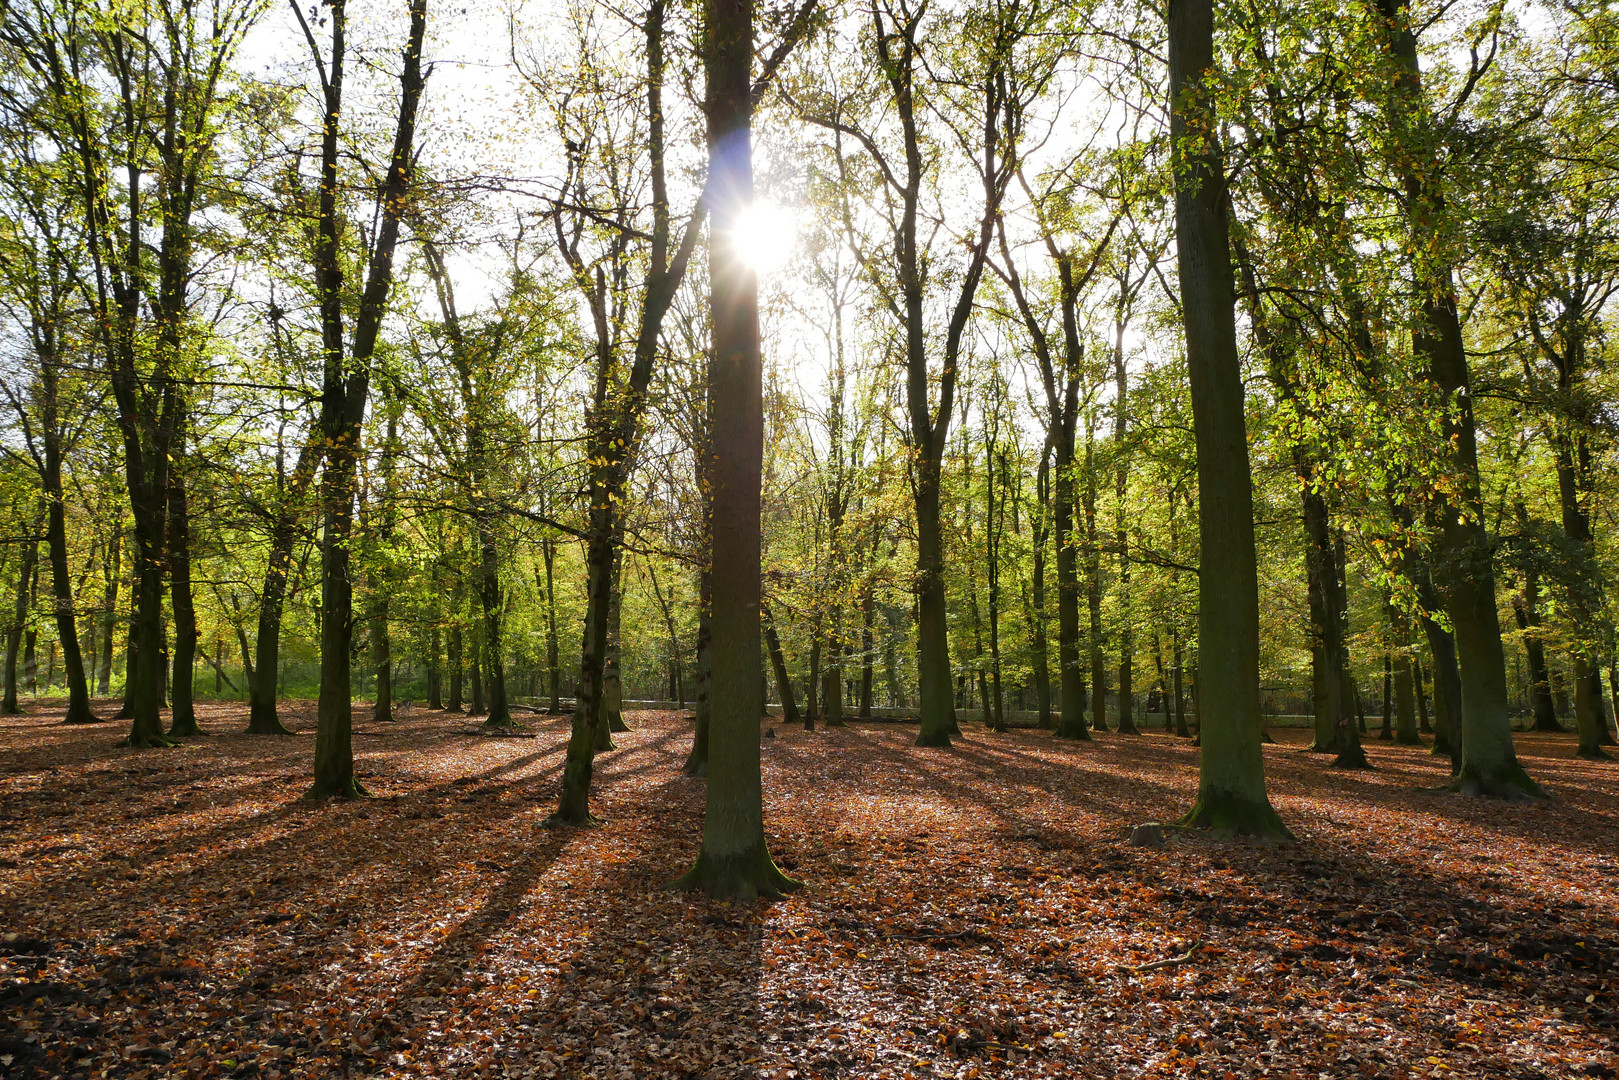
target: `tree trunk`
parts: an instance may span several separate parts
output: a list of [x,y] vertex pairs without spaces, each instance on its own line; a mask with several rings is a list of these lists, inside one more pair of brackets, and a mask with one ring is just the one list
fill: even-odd
[[1392,658],[1386,653],[1383,659],[1383,687],[1382,710],[1382,724],[1378,738],[1383,741],[1393,740],[1393,673]]
[[68,560],[61,468],[62,451],[58,385],[57,327],[53,325],[37,328],[35,336],[41,345],[37,359],[40,366],[42,398],[41,432],[44,452],[42,478],[47,507],[47,550],[52,572],[53,607],[59,640],[62,646],[69,701],[63,723],[78,724],[99,722],[90,707],[88,686],[78,636],[78,627]]
[[620,635],[622,603],[622,550],[615,548],[613,560],[611,590],[608,619],[608,641],[603,674],[603,709],[606,726],[610,733],[630,731],[622,716],[622,680],[620,667],[621,649]]
[[1212,0],[1170,0],[1168,19],[1172,140],[1178,151],[1174,165],[1177,251],[1197,454],[1200,535],[1198,719],[1201,754],[1198,798],[1183,823],[1228,832],[1287,837],[1288,831],[1270,805],[1265,785],[1258,683],[1258,585],[1242,379],[1236,337],[1223,156],[1208,81],[1214,69]]
[[171,694],[171,737],[206,735],[197,722],[194,707],[194,664],[199,633],[194,606],[191,576],[191,543],[186,485],[188,478],[183,474],[187,436],[183,406],[171,446],[168,499],[169,509],[169,529],[167,542],[174,632],[173,672]]
[[818,622],[812,629],[812,639],[808,662],[808,671],[806,709],[804,716],[805,730],[813,731],[816,719],[820,715],[821,699],[821,663],[822,643]]
[[548,689],[549,699],[548,712],[552,715],[561,715],[559,644],[557,628],[554,576],[555,541],[548,537],[542,544],[542,553],[544,564],[547,624],[546,629],[546,652],[548,672]]
[[426,678],[427,684],[427,709],[437,711],[443,709],[442,686],[441,628],[435,623],[430,630],[429,653]]
[[1187,722],[1184,686],[1184,659],[1178,632],[1173,632],[1172,639],[1174,664],[1172,673],[1174,689],[1175,733],[1178,738],[1191,738],[1191,733]]
[[1428,378],[1446,406],[1443,434],[1454,453],[1452,464],[1462,485],[1458,500],[1440,493],[1436,498],[1440,529],[1436,563],[1441,591],[1454,633],[1461,681],[1459,709],[1460,763],[1452,788],[1462,793],[1515,797],[1543,795],[1537,783],[1521,768],[1514,751],[1491,550],[1482,508],[1469,370],[1450,265],[1434,231],[1446,216],[1444,196],[1435,183],[1415,35],[1410,27],[1407,0],[1377,0],[1387,24],[1387,50],[1396,67],[1388,111],[1412,232],[1413,269],[1422,301],[1419,324],[1413,329],[1413,353],[1428,364]]
[[463,710],[464,668],[463,634],[459,621],[452,624],[449,640],[447,662],[450,674],[450,691],[446,711],[459,713]]
[[1088,428],[1085,461],[1085,488],[1083,498],[1086,528],[1087,594],[1090,622],[1091,729],[1107,732],[1106,703],[1108,684],[1101,609],[1103,596],[1100,539],[1096,520],[1097,472],[1093,436]]
[[783,710],[783,723],[798,723],[800,719],[786,662],[777,630],[767,608],[763,608],[764,634]]
[[839,626],[834,618],[832,633],[829,637],[827,649],[829,661],[822,667],[822,685],[821,702],[824,720],[828,727],[846,727],[843,706],[843,663],[844,649],[838,636]]
[[0,699],[0,715],[21,715],[19,696],[19,653],[30,614],[33,582],[37,572],[38,533],[43,522],[42,514],[37,516],[22,547],[16,597],[12,621],[7,633],[3,699]]
[[753,195],[750,135],[753,43],[752,0],[706,0],[707,36],[705,53],[710,192],[714,192],[710,269],[712,342],[710,386],[714,401],[711,462],[713,594],[710,759],[701,850],[695,865],[676,885],[721,897],[777,896],[800,887],[775,867],[764,836],[757,693],[763,675],[760,660],[760,501],[763,454],[762,366],[758,320],[757,281],[729,241]]
[[1425,683],[1424,672],[1418,656],[1412,656],[1412,670],[1419,724],[1418,730],[1419,734],[1433,734],[1433,727],[1430,720]]
[[123,531],[119,523],[115,523],[111,531],[105,567],[106,579],[100,625],[101,643],[97,673],[97,697],[109,697],[115,629],[117,625],[117,609],[120,579],[122,575],[121,560]]
[[1399,745],[1422,746],[1417,720],[1413,690],[1415,681],[1412,657],[1403,650],[1394,662],[1393,675],[1393,691],[1396,720],[1394,738]]
[[871,585],[868,581],[862,595],[861,671],[858,710],[858,719],[870,720],[873,701],[874,665],[874,601]]
[[699,574],[699,619],[695,661],[696,671],[694,733],[693,745],[682,768],[684,774],[696,777],[706,777],[709,759],[709,702],[712,668],[712,624],[711,620],[712,574],[706,562]]
[[280,669],[280,640],[291,559],[304,500],[324,455],[315,432],[311,431],[300,450],[288,486],[282,491],[282,503],[277,507],[271,530],[271,543],[259,605],[255,668],[263,675],[250,688],[249,734],[292,734],[280,721],[277,714],[277,673]]
[[373,599],[371,626],[371,650],[376,682],[372,717],[374,722],[394,722],[391,640],[389,630],[389,605],[386,594]]
[[416,114],[423,83],[420,60],[426,24],[425,0],[411,0],[409,30],[400,78],[402,96],[388,170],[379,196],[380,214],[352,340],[345,349],[337,189],[345,15],[341,2],[331,10],[332,48],[326,85],[320,193],[315,264],[322,323],[324,378],[319,428],[327,450],[319,488],[322,512],[321,679],[318,703],[313,784],[306,798],[352,797],[367,794],[355,776],[352,740],[352,670],[353,609],[351,559],[354,502],[358,489],[357,463],[368,394],[371,362],[393,277],[393,256],[411,182]]
[[1534,731],[1559,732],[1565,730],[1558,720],[1551,690],[1551,680],[1540,632],[1540,619],[1538,609],[1538,573],[1532,568],[1526,568],[1521,593],[1513,600],[1514,615],[1524,641],[1531,684],[1530,699]]

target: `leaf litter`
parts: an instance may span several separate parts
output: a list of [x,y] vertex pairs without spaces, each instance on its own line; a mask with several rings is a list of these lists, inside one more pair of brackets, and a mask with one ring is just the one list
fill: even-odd
[[1289,730],[1265,750],[1273,800],[1299,842],[1265,847],[1169,830],[1164,848],[1128,847],[1130,827],[1183,813],[1195,788],[1196,750],[1166,735],[1104,735],[1076,745],[1033,730],[996,734],[971,726],[952,749],[916,749],[910,728],[882,723],[808,732],[782,726],[763,745],[768,833],[778,862],[808,887],[777,904],[728,904],[667,889],[697,853],[704,783],[679,774],[692,728],[678,713],[638,713],[598,765],[594,830],[541,829],[554,804],[568,720],[532,717],[533,740],[464,739],[464,717],[422,711],[391,725],[361,724],[357,768],[374,798],[347,804],[306,804],[313,708],[291,706],[292,738],[245,737],[240,706],[202,706],[208,737],[166,752],[116,750],[113,725],[67,729],[47,714],[0,720],[0,1074],[21,1077],[764,1077],[1377,1077],[1619,1077],[1619,842],[1615,765],[1571,760],[1572,736],[1520,735],[1520,758],[1556,795],[1549,804],[1506,805],[1433,793],[1446,767],[1423,750],[1368,743],[1376,772],[1333,772]]

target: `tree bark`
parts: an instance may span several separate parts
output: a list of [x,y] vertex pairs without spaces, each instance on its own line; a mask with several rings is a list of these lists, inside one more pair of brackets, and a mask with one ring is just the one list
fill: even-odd
[[367,794],[355,776],[352,740],[351,660],[354,617],[350,566],[354,501],[358,487],[357,466],[373,354],[392,283],[394,251],[411,190],[416,116],[422,88],[421,51],[426,25],[426,0],[410,0],[410,22],[400,78],[401,100],[387,174],[380,195],[380,216],[351,342],[345,343],[337,196],[346,14],[343,0],[331,6],[332,46],[325,83],[325,112],[315,267],[321,314],[324,375],[319,427],[326,451],[320,484],[322,515],[321,680],[318,704],[313,783],[307,798],[353,797]]
[[251,683],[248,734],[291,734],[277,716],[277,674],[280,669],[280,641],[291,558],[306,497],[324,455],[317,429],[311,429],[301,447],[288,484],[283,486],[280,503],[275,510],[271,529],[270,546],[258,612],[255,668],[264,676]]
[[752,0],[707,0],[705,56],[710,189],[714,194],[709,273],[713,343],[709,384],[713,395],[711,468],[713,597],[709,767],[701,851],[694,866],[676,885],[721,897],[778,896],[801,886],[775,868],[764,836],[758,698],[762,675],[760,650],[761,556],[760,507],[763,446],[762,365],[758,318],[757,280],[731,244],[731,234],[754,195],[751,156],[753,24]]
[[762,607],[765,638],[783,710],[783,722],[787,724],[798,723],[800,719],[784,654],[774,621],[770,614],[768,607]]
[[1271,806],[1265,787],[1258,680],[1258,585],[1243,390],[1236,338],[1223,154],[1209,80],[1214,73],[1213,0],[1169,0],[1171,132],[1174,145],[1175,212],[1180,285],[1197,454],[1200,535],[1198,716],[1201,753],[1198,798],[1183,823],[1227,832],[1286,837],[1289,833]]
[[1397,150],[1394,164],[1404,186],[1412,236],[1413,270],[1422,301],[1419,324],[1413,329],[1413,353],[1428,364],[1428,377],[1446,407],[1443,434],[1454,455],[1451,464],[1460,483],[1459,499],[1439,493],[1434,500],[1440,527],[1436,567],[1441,593],[1454,631],[1458,662],[1462,676],[1459,708],[1460,762],[1452,789],[1465,794],[1539,797],[1544,793],[1518,762],[1513,744],[1491,548],[1484,522],[1469,371],[1451,268],[1444,245],[1436,242],[1438,222],[1446,216],[1445,198],[1435,178],[1441,173],[1428,138],[1416,38],[1410,26],[1407,0],[1376,0],[1386,24],[1385,48],[1394,68],[1387,114]]
[[174,630],[173,671],[171,683],[171,724],[168,734],[173,737],[206,735],[197,722],[194,706],[194,666],[199,634],[195,611],[191,578],[191,541],[184,465],[188,433],[185,427],[186,407],[181,405],[170,452],[168,504],[169,518],[167,545]]
[[36,538],[44,522],[42,513],[36,516],[21,552],[17,591],[12,620],[7,633],[3,699],[0,699],[0,715],[21,715],[19,696],[19,652],[30,613],[33,582],[37,573],[38,542]]

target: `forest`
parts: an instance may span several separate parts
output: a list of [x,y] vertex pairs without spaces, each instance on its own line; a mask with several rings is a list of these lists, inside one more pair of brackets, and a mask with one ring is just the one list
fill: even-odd
[[983,0],[467,0],[2,0],[0,18],[0,1071],[3,1076],[1619,1076],[1619,783],[1619,366],[1619,10],[1608,0]]

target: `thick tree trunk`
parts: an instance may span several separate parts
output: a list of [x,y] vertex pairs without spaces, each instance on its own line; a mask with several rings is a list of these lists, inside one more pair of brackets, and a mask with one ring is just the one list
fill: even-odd
[[839,627],[834,619],[833,630],[828,643],[829,660],[822,668],[822,687],[821,702],[826,725],[830,727],[846,727],[843,704],[843,666],[844,650],[838,635]]
[[760,500],[763,451],[762,367],[758,320],[757,281],[729,241],[753,195],[750,135],[753,41],[752,0],[707,0],[706,72],[710,191],[714,193],[709,273],[713,340],[709,385],[714,399],[711,465],[713,590],[710,758],[701,849],[695,865],[676,885],[721,897],[777,896],[800,887],[775,867],[764,836],[757,693],[762,678],[760,618]]
[[606,501],[592,497],[592,527],[586,549],[587,603],[581,645],[581,668],[575,691],[575,705],[558,809],[548,822],[554,825],[583,825],[596,821],[588,809],[595,753],[612,745],[602,706],[605,659],[610,605],[608,601],[613,553]]
[[1183,823],[1228,832],[1287,837],[1288,831],[1271,806],[1266,792],[1261,744],[1264,723],[1259,708],[1258,585],[1243,390],[1236,338],[1223,157],[1208,80],[1214,68],[1212,0],[1170,0],[1168,17],[1172,140],[1177,148],[1174,172],[1178,264],[1197,453],[1200,534],[1198,719],[1201,754],[1198,798]]
[[1470,378],[1451,270],[1444,246],[1433,242],[1445,214],[1444,198],[1435,181],[1415,35],[1410,27],[1407,0],[1377,0],[1386,26],[1388,55],[1396,68],[1388,109],[1413,237],[1411,248],[1421,305],[1420,321],[1413,331],[1413,352],[1428,365],[1428,377],[1445,404],[1444,438],[1453,449],[1452,465],[1460,482],[1459,498],[1438,495],[1436,509],[1440,525],[1436,569],[1441,592],[1454,632],[1461,683],[1459,708],[1460,762],[1452,788],[1462,793],[1519,797],[1543,794],[1517,761],[1513,744],[1491,548],[1483,516]]
[[1413,690],[1415,682],[1412,657],[1402,650],[1394,664],[1393,675],[1394,704],[1396,717],[1395,740],[1399,745],[1422,746],[1417,720]]

